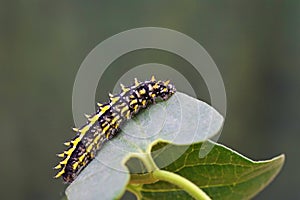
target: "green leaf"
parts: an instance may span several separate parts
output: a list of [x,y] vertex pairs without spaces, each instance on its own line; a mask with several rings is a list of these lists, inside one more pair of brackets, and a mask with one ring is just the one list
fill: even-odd
[[153,145],[160,141],[171,142],[174,144],[185,145],[176,155],[173,155],[161,163],[161,167],[167,166],[179,158],[188,148],[188,144],[204,141],[216,135],[221,128],[224,120],[220,114],[210,106],[205,103],[181,93],[177,91],[177,94],[173,95],[168,101],[160,102],[139,114],[133,120],[129,120],[118,136],[104,144],[103,148],[99,151],[95,159],[87,166],[70,186],[66,189],[66,194],[70,200],[83,199],[114,199],[122,196],[130,179],[130,175],[128,169],[125,165],[126,161],[133,157],[143,161],[131,166],[131,170],[135,168],[134,172],[139,173],[152,170],[157,167],[150,162],[147,162]]
[[[205,192],[213,199],[227,199],[234,200],[249,199],[255,195],[270,183],[278,173],[283,165],[284,161],[284,155],[281,155],[270,160],[255,162],[222,145],[209,142],[203,143],[196,143],[188,146],[188,150],[177,160],[171,164],[161,169],[175,173],[191,181]],[[130,191],[134,192],[142,199],[191,199],[191,197],[183,190],[174,185],[167,182],[159,181],[152,184],[142,184],[129,186]],[[165,159],[176,155],[184,146],[180,146],[166,143],[160,143],[153,147],[152,154],[154,161],[157,165],[164,165]],[[206,151],[209,143],[214,144],[214,147],[205,158],[199,158],[199,151]],[[133,181],[138,180],[140,175],[132,175]],[[156,150],[160,148],[160,152]]]

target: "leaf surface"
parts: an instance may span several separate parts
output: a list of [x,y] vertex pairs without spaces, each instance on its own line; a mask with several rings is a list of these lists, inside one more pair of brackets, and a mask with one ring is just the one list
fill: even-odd
[[[162,163],[160,163],[160,167],[166,167],[179,158],[189,147],[191,143],[204,141],[216,135],[221,128],[224,120],[222,116],[217,111],[207,104],[203,102],[188,96],[182,93],[178,92],[167,101],[157,103],[139,114],[127,123],[117,136],[113,139],[104,144],[102,149],[98,153],[96,157],[81,173],[71,185],[67,188],[66,193],[67,197],[71,200],[84,199],[88,200],[97,199],[114,199],[122,196],[129,181],[130,177],[128,169],[125,165],[126,161],[137,155],[149,152],[153,145],[161,141],[170,142],[173,144],[183,145],[182,148]],[[139,168],[143,171],[143,165]]]
[[[187,151],[183,154],[174,162],[167,166],[162,168],[163,169],[180,175],[191,181],[204,191],[213,199],[229,199],[233,200],[250,199],[270,183],[279,172],[284,162],[284,155],[281,155],[270,160],[255,162],[228,148],[222,145],[213,143],[214,147],[205,158],[199,158],[199,151],[206,151],[209,142],[203,143],[196,143],[188,146]],[[134,186],[141,199],[192,199],[186,192],[172,184],[160,181],[153,184],[143,184]],[[180,149],[185,147],[176,145],[164,143],[160,143],[153,147],[154,150],[152,155],[156,164],[158,165],[164,165],[165,158],[175,156]],[[160,149],[160,151],[156,151],[155,149]]]

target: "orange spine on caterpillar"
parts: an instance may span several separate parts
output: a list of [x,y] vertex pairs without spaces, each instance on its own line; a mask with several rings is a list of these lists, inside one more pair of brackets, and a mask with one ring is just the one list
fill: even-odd
[[154,103],[156,98],[161,98],[162,100],[166,100],[176,92],[175,86],[169,82],[171,81],[156,81],[153,75],[150,81],[140,82],[136,79],[134,85],[127,87],[121,84],[122,93],[114,95],[109,94],[109,102],[102,104],[98,103],[98,108],[96,112],[90,116],[86,115],[87,119],[88,119],[86,124],[80,128],[73,128],[77,135],[69,142],[64,143],[68,148],[62,153],[56,155],[63,160],[53,169],[58,169],[59,171],[54,178],[62,177],[66,183],[71,183],[78,175],[93,159],[96,155],[97,152],[105,141],[112,139],[119,131],[121,126],[141,109],[146,107],[150,103]]

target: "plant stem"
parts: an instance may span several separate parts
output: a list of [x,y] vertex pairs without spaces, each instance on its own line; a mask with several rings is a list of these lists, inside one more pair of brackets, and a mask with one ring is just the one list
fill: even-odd
[[198,200],[212,200],[209,196],[193,183],[187,179],[181,176],[171,172],[163,170],[160,170],[156,165],[151,156],[150,152],[142,154],[137,154],[133,157],[135,157],[139,158],[143,162],[149,173],[143,176],[135,176],[131,182],[133,183],[146,184],[150,182],[155,182],[159,180],[165,181],[170,183],[176,185],[184,190],[193,197]]
[[133,154],[132,157],[135,157],[140,159],[144,164],[148,171],[149,172],[151,172],[159,169],[154,162],[150,154],[151,153],[139,153],[137,154]]
[[135,194],[135,195],[137,198],[139,200],[143,197],[142,196],[139,190],[138,190],[132,185],[127,185],[127,188],[126,189],[132,193]]
[[153,177],[152,173],[147,173],[145,174],[131,174],[131,178],[129,183],[132,184],[151,184],[156,182],[160,180],[153,178]]
[[211,198],[204,192],[198,187],[195,184],[183,177],[174,173],[163,170],[156,170],[151,173],[153,173],[153,177],[163,181],[170,182],[168,183],[174,184],[181,188],[191,195],[193,197],[198,200],[211,200]]

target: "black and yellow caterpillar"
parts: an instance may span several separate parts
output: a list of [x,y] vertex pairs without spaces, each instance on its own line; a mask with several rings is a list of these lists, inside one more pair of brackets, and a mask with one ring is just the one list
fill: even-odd
[[91,161],[93,159],[103,143],[108,140],[114,137],[118,132],[123,123],[129,119],[141,109],[146,107],[150,103],[154,103],[156,98],[159,97],[163,100],[166,100],[176,92],[174,85],[169,83],[171,81],[156,81],[153,75],[150,81],[140,82],[136,79],[134,85],[127,87],[121,84],[122,92],[119,94],[114,95],[110,94],[109,102],[102,104],[98,103],[98,109],[93,115],[87,116],[88,122],[80,128],[73,128],[77,135],[69,142],[63,143],[69,148],[62,153],[58,154],[58,156],[64,159],[53,169],[59,169],[59,171],[54,178],[62,177],[65,183],[71,183],[78,175]]

